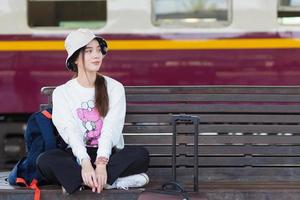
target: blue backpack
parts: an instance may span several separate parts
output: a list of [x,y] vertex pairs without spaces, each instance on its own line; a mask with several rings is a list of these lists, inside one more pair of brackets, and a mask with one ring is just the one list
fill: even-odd
[[34,189],[38,189],[37,185],[43,185],[45,182],[41,176],[37,173],[36,162],[37,157],[42,153],[48,150],[58,148],[57,143],[57,138],[58,134],[56,129],[52,122],[51,117],[52,109],[48,109],[41,111],[35,113],[30,116],[27,125],[24,136],[26,148],[27,151],[26,156],[21,159],[14,167],[10,173],[8,177],[8,181],[10,185],[24,185],[29,188]]

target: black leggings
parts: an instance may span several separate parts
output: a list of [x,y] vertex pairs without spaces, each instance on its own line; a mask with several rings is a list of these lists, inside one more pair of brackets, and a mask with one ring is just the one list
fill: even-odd
[[[81,174],[81,166],[77,162],[75,157],[72,153],[71,149],[62,150],[60,149],[55,149],[42,153],[37,159],[37,168],[40,175],[44,178],[46,183],[51,184],[58,184],[63,186],[69,194],[73,193],[81,187],[83,182]],[[132,146],[125,146],[124,149],[117,151],[112,153],[107,166],[107,170],[108,178],[107,183],[112,185],[117,178],[145,172],[147,171],[149,163],[149,153],[146,149],[142,147]],[[97,153],[97,148],[87,148],[88,153],[90,156],[92,163],[94,163]],[[93,164],[94,168],[96,166]]]

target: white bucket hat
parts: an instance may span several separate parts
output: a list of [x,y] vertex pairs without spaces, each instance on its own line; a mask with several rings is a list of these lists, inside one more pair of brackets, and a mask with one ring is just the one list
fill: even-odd
[[93,39],[97,39],[97,40],[99,43],[101,49],[101,53],[105,56],[107,54],[108,48],[107,43],[103,38],[95,36],[93,32],[88,29],[79,29],[70,33],[69,33],[65,40],[65,48],[68,54],[65,64],[68,70],[74,71],[74,66],[69,62],[69,58],[79,49],[83,47],[93,40]]

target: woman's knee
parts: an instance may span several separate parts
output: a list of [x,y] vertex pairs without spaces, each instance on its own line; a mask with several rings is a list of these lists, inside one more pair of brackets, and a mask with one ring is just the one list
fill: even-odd
[[136,154],[136,159],[146,163],[147,165],[149,162],[149,152],[146,148],[142,147],[135,147],[137,148],[135,152]]
[[36,160],[36,164],[39,169],[44,169],[49,167],[50,166],[54,163],[55,158],[59,153],[56,148],[55,150],[52,150],[44,152],[39,155]]
[[48,164],[50,160],[50,159],[47,158],[49,157],[47,153],[48,152],[44,152],[42,153],[37,157],[36,161],[36,165],[38,169],[44,169],[47,165],[48,167]]
[[149,158],[149,152],[146,148],[142,147],[140,147],[140,153],[141,157],[145,158]]

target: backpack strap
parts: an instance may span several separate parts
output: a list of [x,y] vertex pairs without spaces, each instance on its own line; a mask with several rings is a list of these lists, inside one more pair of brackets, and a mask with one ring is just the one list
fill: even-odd
[[35,179],[33,179],[29,187],[34,190],[34,200],[40,200],[40,189],[37,185],[37,182],[39,182]]
[[48,110],[44,110],[41,112],[46,118],[51,119],[52,119],[52,115]]
[[34,190],[34,200],[40,200],[40,189],[37,185],[37,180],[35,179],[34,178],[29,186],[23,178],[17,178],[16,181],[16,183],[20,183],[25,185],[28,188]]
[[[40,130],[42,134],[43,138],[45,142],[45,150],[49,150],[57,148],[56,147],[56,138],[54,134],[53,125],[51,120],[52,119],[47,117],[51,116],[50,112],[46,110],[44,110],[36,115],[35,117]],[[50,114],[45,114],[48,112]]]

